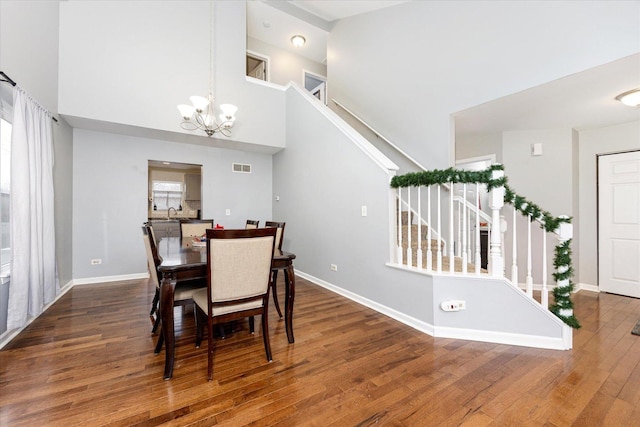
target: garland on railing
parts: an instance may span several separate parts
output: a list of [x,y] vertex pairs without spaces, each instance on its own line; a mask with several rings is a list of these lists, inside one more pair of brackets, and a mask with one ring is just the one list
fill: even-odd
[[458,170],[451,168],[443,170],[437,170],[408,173],[400,176],[394,176],[391,181],[391,187],[394,188],[414,186],[425,186],[450,183],[484,183],[488,185],[488,190],[506,184],[506,178],[492,179],[492,172],[495,170],[503,170],[503,166],[497,163],[482,171],[472,171]]
[[[504,185],[505,191],[504,202],[511,204],[522,214],[529,217],[531,221],[538,220],[546,232],[555,232],[562,223],[571,223],[571,218],[565,216],[555,217],[532,202],[523,197],[516,194],[507,184],[507,178],[503,176],[497,179],[493,179],[493,171],[504,170],[503,164],[495,164],[482,171],[467,171],[450,168],[443,170],[438,170],[415,172],[393,177],[390,184],[392,188],[438,185],[449,183],[483,183],[487,185],[487,192]],[[573,304],[570,298],[570,293],[573,289],[573,284],[570,280],[573,274],[570,246],[571,239],[556,245],[554,262],[557,272],[553,274],[557,284],[553,291],[555,302],[549,309],[569,326],[573,328],[580,328],[580,324],[573,314]]]
[[557,271],[552,275],[558,284],[553,290],[555,303],[550,306],[549,310],[571,327],[577,329],[581,327],[580,323],[575,317],[573,313],[573,304],[570,298],[570,294],[574,289],[574,285],[571,279],[573,272],[570,247],[571,239],[570,239],[556,246],[555,250],[554,265]]

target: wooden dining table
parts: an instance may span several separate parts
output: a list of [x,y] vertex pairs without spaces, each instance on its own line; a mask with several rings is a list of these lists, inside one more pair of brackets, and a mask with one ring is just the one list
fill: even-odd
[[[162,262],[158,269],[160,276],[160,313],[162,326],[161,330],[164,338],[165,348],[165,362],[164,379],[167,380],[172,378],[175,356],[174,305],[174,294],[176,285],[182,281],[202,280],[203,286],[206,286],[207,274],[207,253],[206,246],[193,246],[193,237],[166,237],[160,239],[158,243],[158,253],[162,258]],[[272,268],[283,269],[285,273],[285,311],[284,315],[286,334],[289,343],[294,343],[293,324],[293,312],[295,293],[295,279],[293,262],[297,255],[274,248]]]

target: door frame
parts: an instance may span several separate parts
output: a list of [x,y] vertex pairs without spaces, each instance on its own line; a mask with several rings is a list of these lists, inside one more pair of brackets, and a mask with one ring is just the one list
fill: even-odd
[[[249,57],[257,60],[262,61],[265,63],[265,80],[263,81],[270,82],[270,75],[271,77],[270,68],[270,57],[261,53],[254,51],[250,50],[246,50],[246,57]],[[260,79],[255,79],[258,80]]]
[[600,284],[601,260],[602,262],[600,251],[601,219],[600,214],[602,198],[600,192],[600,157],[607,156],[616,155],[629,153],[640,152],[640,150],[632,149],[625,150],[610,152],[596,154],[596,275],[597,291],[600,292],[601,282]]
[[319,99],[326,105],[327,103],[327,77],[310,71],[303,68],[302,73],[302,85],[306,90],[305,80],[307,76],[314,78],[313,79],[321,81],[322,83],[315,87],[311,89],[307,89],[310,92],[314,91],[320,87],[324,82],[324,87],[321,94]]

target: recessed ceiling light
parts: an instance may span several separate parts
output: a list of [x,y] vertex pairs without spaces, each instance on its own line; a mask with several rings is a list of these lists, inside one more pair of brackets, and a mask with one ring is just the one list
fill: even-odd
[[301,47],[306,43],[306,39],[301,35],[294,35],[291,39],[291,43],[296,47]]
[[623,93],[615,97],[615,99],[621,102],[626,105],[634,107],[640,106],[640,89],[634,89]]

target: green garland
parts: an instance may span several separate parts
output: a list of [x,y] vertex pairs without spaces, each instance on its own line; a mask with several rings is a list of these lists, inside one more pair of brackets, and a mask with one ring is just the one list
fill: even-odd
[[[528,216],[531,222],[538,220],[546,232],[554,232],[563,223],[571,223],[571,217],[555,217],[532,202],[523,197],[516,194],[507,184],[507,180],[504,176],[497,179],[493,179],[493,171],[504,170],[503,164],[495,164],[482,171],[467,171],[450,168],[443,170],[436,170],[410,173],[393,177],[390,184],[392,188],[396,188],[437,185],[449,183],[486,183],[488,192],[501,186],[505,188],[504,202],[511,204],[523,215]],[[580,324],[573,314],[573,304],[570,298],[570,294],[574,287],[570,279],[573,274],[570,245],[571,239],[557,245],[555,249],[554,265],[557,272],[553,274],[557,284],[553,291],[555,303],[548,309],[572,328],[580,328]],[[569,310],[572,315],[565,315]],[[569,285],[564,285],[565,281]]]
[[[573,304],[570,298],[570,294],[574,289],[574,285],[571,279],[573,272],[571,257],[571,248],[570,250],[571,239],[570,239],[556,246],[555,250],[554,265],[557,271],[552,275],[556,281],[557,285],[553,290],[555,303],[550,306],[549,310],[571,327],[577,329],[581,327],[580,323],[573,314]],[[569,316],[565,315],[566,312],[572,312]]]

